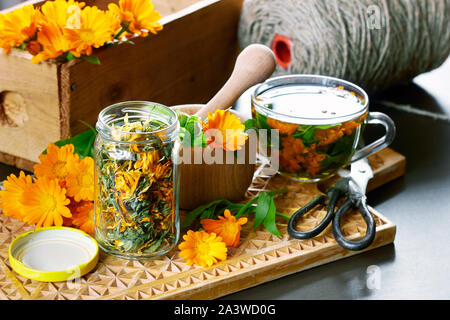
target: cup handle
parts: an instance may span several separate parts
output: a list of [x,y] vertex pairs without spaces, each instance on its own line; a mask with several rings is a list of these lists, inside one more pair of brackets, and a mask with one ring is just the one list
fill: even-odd
[[395,137],[396,133],[396,128],[394,122],[390,117],[383,113],[379,112],[369,112],[367,124],[380,124],[384,126],[386,131],[385,135],[379,139],[364,147],[356,151],[351,160],[352,163],[363,158],[365,158],[389,146],[393,141]]

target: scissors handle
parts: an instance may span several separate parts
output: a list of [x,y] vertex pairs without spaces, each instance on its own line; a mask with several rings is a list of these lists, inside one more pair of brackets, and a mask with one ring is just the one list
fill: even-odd
[[337,242],[341,246],[346,249],[355,251],[364,249],[368,247],[373,241],[375,237],[376,229],[376,224],[374,219],[368,209],[364,199],[360,199],[358,202],[357,207],[365,222],[367,226],[367,230],[365,235],[362,239],[355,241],[348,240],[342,233],[341,228],[341,218],[353,205],[352,199],[348,198],[343,204],[337,211],[333,219],[332,228],[334,237]]
[[330,223],[334,216],[334,211],[338,198],[341,194],[336,190],[328,193],[329,200],[328,205],[327,213],[323,220],[316,226],[312,229],[307,231],[299,231],[295,229],[296,223],[299,218],[307,213],[317,205],[321,204],[322,206],[327,201],[327,196],[323,195],[319,195],[306,205],[301,208],[294,213],[291,217],[288,224],[287,230],[289,235],[294,238],[299,239],[308,239],[316,236],[322,232]]

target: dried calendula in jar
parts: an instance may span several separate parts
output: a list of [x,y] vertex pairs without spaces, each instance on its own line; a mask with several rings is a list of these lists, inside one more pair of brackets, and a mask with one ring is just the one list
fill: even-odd
[[137,259],[148,258],[165,253],[172,249],[178,240],[179,228],[177,201],[177,170],[175,158],[177,154],[178,142],[178,123],[176,114],[168,108],[159,104],[140,102],[127,102],[108,107],[100,114],[97,126],[99,133],[96,143],[95,153],[96,167],[96,206],[95,235],[101,247],[106,251],[126,258]]

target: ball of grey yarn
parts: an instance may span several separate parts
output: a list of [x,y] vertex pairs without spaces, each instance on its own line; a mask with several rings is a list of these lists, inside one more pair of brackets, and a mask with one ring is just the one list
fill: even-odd
[[431,70],[441,65],[450,54],[450,0],[246,0],[243,4],[239,26],[238,36],[241,48],[253,43],[261,43],[271,47],[276,34],[292,39],[292,46],[289,54],[292,61],[286,69],[278,65],[274,75],[291,74],[318,74],[332,76],[353,82],[372,92],[396,84],[409,81],[417,75]]

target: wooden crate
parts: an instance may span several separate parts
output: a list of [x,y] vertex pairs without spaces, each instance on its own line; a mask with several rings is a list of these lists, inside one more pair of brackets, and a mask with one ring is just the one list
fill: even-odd
[[[9,55],[0,54],[0,161],[29,170],[49,143],[87,130],[81,119],[94,126],[100,110],[113,103],[130,100],[142,100],[158,102],[169,106],[190,103],[206,103],[230,76],[238,51],[237,30],[242,0],[154,0],[155,7],[162,15],[163,30],[156,35],[133,39],[135,45],[125,44],[95,51],[102,65],[94,65],[84,61],[73,61],[66,63],[42,63],[38,65],[30,63],[30,54],[15,50]],[[119,0],[83,0],[88,4],[105,8],[107,4]],[[3,97],[15,93],[13,106],[2,105]],[[3,112],[6,106],[17,112],[10,118]],[[44,1],[33,0],[26,2],[41,5]]]

